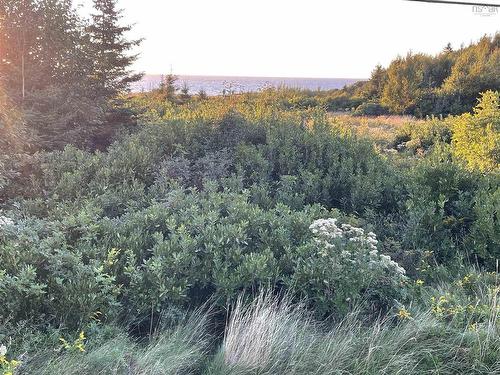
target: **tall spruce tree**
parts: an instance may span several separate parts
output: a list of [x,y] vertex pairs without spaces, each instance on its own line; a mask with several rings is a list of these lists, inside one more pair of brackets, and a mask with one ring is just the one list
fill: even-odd
[[12,104],[11,110],[19,115],[23,122],[29,129],[34,138],[31,142],[39,147],[46,148],[58,147],[70,142],[78,142],[75,131],[94,121],[93,115],[100,112],[88,98],[88,93],[94,92],[85,83],[90,72],[89,55],[86,50],[88,42],[84,34],[83,22],[73,7],[71,0],[1,0],[0,5],[0,39],[2,43],[0,50],[0,88],[6,96],[7,102]]
[[34,0],[2,0],[0,3],[0,38],[1,42],[0,51],[0,80],[3,87],[12,100],[19,102],[23,100],[32,86],[36,86],[36,81],[40,80],[41,76],[37,74],[40,70],[40,60],[36,57],[39,51],[42,22],[42,16],[39,5]]
[[372,100],[379,100],[382,96],[382,95],[387,78],[387,72],[380,64],[375,67],[376,68],[372,71],[370,80],[366,84],[364,88],[363,96],[367,99]]
[[92,78],[96,88],[96,94],[108,98],[113,98],[119,93],[127,90],[130,83],[138,81],[143,75],[132,73],[129,69],[131,65],[137,58],[137,54],[131,54],[132,49],[140,44],[142,40],[127,40],[124,34],[132,29],[130,25],[121,26],[120,22],[122,18],[122,10],[117,9],[117,0],[94,0],[94,7],[95,11],[92,15],[92,22],[88,29],[91,38],[92,52],[94,59]]
[[45,149],[61,148],[69,143],[86,147],[94,147],[107,144],[112,134],[110,125],[126,123],[130,119],[109,105],[111,99],[140,77],[127,70],[136,57],[129,51],[141,41],[128,41],[124,36],[131,26],[120,27],[119,23],[121,19],[120,11],[116,10],[116,0],[95,0],[96,13],[90,23],[82,19],[74,7],[72,0],[0,0],[0,89],[6,96],[6,102],[17,107],[17,111],[33,136],[32,144]]

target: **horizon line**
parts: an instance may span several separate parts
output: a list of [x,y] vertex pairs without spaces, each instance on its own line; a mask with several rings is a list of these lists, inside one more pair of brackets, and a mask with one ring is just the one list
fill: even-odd
[[[364,78],[356,77],[325,77],[289,76],[253,75],[230,75],[208,74],[193,74],[171,73],[175,76],[182,77],[203,77],[226,78],[259,78],[282,79],[334,79],[357,80],[368,80],[370,77],[362,77]],[[170,73],[144,73],[144,76],[165,76]]]

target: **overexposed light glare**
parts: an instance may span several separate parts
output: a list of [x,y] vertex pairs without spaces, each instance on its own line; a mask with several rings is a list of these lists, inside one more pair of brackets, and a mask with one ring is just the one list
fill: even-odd
[[[280,77],[366,78],[378,62],[385,66],[395,57],[410,52],[438,53],[449,42],[456,48],[476,41],[485,34],[492,35],[500,29],[500,14],[496,13],[487,16],[473,11],[472,6],[423,3],[398,0],[174,0],[118,0],[119,6],[124,9],[125,22],[136,24],[129,36],[133,38],[145,38],[139,50],[141,55],[133,68],[152,74],[168,73],[171,69],[175,74]],[[90,0],[75,0],[83,5],[82,12],[88,15]]]

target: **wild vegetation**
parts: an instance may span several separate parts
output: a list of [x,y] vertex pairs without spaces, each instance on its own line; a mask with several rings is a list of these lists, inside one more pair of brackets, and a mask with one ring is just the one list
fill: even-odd
[[398,56],[386,69],[379,65],[374,69],[369,81],[360,83],[333,93],[326,101],[331,110],[343,110],[347,108],[355,108],[355,114],[382,115],[387,113],[413,115],[421,118],[434,115],[455,115],[470,111],[475,106],[478,93],[497,89],[500,84],[500,37],[498,33],[492,37],[485,36],[479,42],[454,50],[449,43],[440,54],[433,56],[420,53],[410,53],[404,57]]
[[[131,95],[123,91],[137,76],[129,71],[129,48],[138,43],[125,40],[113,0],[95,0],[96,14],[90,21],[82,20],[66,1],[28,1],[21,3],[11,0],[2,3],[0,30],[9,47],[1,50],[0,238],[0,374],[394,374],[500,374],[499,276],[500,242],[500,86],[498,82],[498,35],[457,51],[449,49],[434,58],[416,54],[395,61],[387,70],[378,67],[371,80],[336,92],[309,92],[285,88],[245,94],[208,97],[202,92],[192,96],[185,86],[180,92],[174,75],[167,75],[158,90]],[[430,96],[431,110],[420,114],[455,114],[418,119],[413,116]],[[369,89],[377,103],[347,97]],[[87,59],[61,62],[69,48]],[[380,109],[392,95],[409,101]],[[331,111],[343,107],[356,107],[353,113]],[[331,104],[345,94],[348,105]],[[466,75],[458,75],[471,61],[476,61]],[[72,93],[62,108],[58,98]],[[61,54],[45,55],[59,45]],[[30,19],[34,29],[20,30]],[[33,52],[23,54],[18,42]],[[407,116],[387,116],[390,110]],[[97,30],[110,32],[106,39]]]

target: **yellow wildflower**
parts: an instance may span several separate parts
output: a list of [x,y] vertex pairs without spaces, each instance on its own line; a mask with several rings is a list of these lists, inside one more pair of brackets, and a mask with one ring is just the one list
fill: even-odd
[[417,279],[415,283],[416,283],[416,285],[420,286],[424,285],[424,281],[420,279]]
[[397,317],[402,320],[408,319],[411,318],[411,314],[403,307],[404,308],[400,308],[397,314]]
[[85,352],[85,349],[84,342],[86,338],[84,332],[85,331],[81,331],[78,336],[78,339],[77,337],[71,345],[68,341],[61,337],[59,340],[61,341],[62,345],[61,347],[66,350],[73,351]]
[[116,248],[112,248],[108,253],[107,255],[106,264],[110,267],[114,265],[117,261],[117,259],[121,252],[120,250]]
[[469,331],[473,332],[477,332],[477,322],[472,323],[474,324],[469,325],[468,330],[469,328]]

